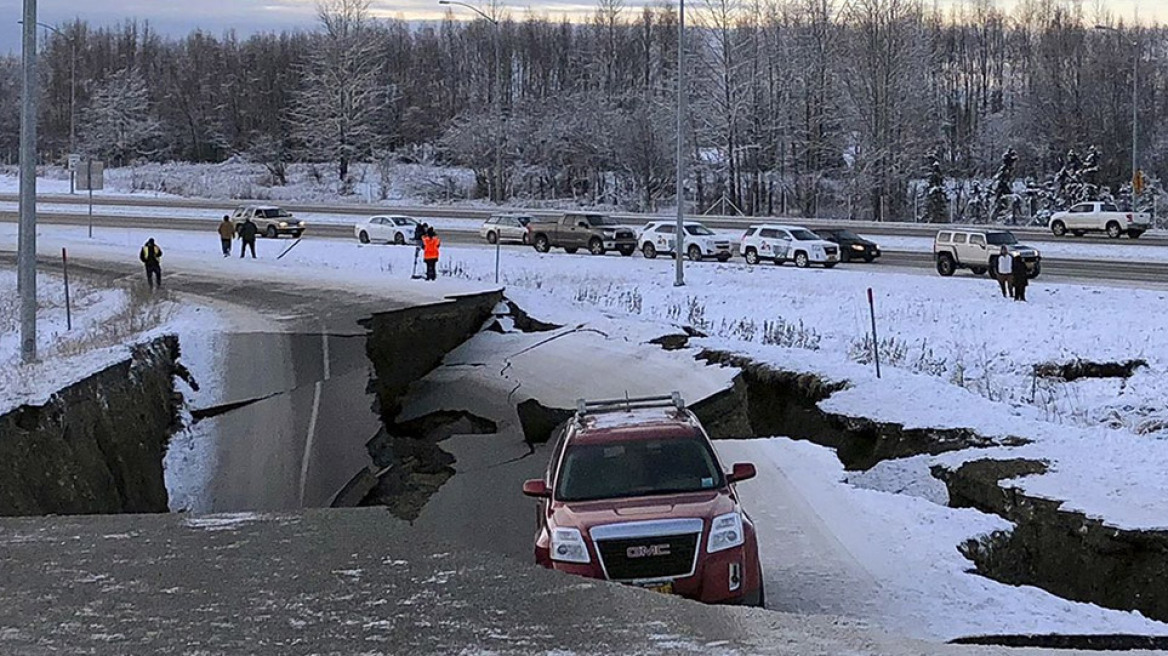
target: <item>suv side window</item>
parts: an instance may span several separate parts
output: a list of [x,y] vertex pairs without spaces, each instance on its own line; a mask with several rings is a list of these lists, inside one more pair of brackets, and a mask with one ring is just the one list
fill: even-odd
[[671,225],[661,225],[656,228],[655,232],[659,233],[670,234],[674,233],[675,226]]
[[780,238],[779,231],[774,229],[765,228],[760,231],[759,236],[763,238],[775,239]]
[[969,241],[970,244],[975,245],[982,246],[982,247],[986,246],[986,239],[984,235],[976,234],[970,236]]
[[967,243],[967,235],[963,233],[954,233],[953,243],[958,244],[963,244]]
[[744,234],[744,238],[752,236],[757,232],[757,228],[753,227],[749,227]]
[[949,243],[952,238],[952,233],[942,232],[937,235],[937,243]]

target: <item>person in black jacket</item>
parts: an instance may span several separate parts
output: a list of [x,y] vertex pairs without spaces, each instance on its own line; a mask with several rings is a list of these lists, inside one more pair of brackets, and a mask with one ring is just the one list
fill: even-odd
[[255,241],[258,234],[258,228],[248,216],[240,227],[239,232],[241,239],[241,252],[240,256],[242,259],[249,248],[253,259],[256,257],[255,250]]
[[1019,301],[1027,301],[1025,294],[1029,278],[1026,266],[1021,256],[1014,256],[1012,266],[1013,266],[1012,275],[1014,291],[1014,300]]
[[152,290],[156,287],[161,287],[161,271],[160,260],[162,256],[162,249],[156,245],[153,238],[149,238],[140,251],[140,261],[144,264],[147,278],[148,284]]

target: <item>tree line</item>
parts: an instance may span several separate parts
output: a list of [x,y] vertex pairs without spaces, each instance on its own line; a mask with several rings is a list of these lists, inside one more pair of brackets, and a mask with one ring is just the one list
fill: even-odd
[[[475,170],[478,196],[521,201],[560,199],[645,210],[673,204],[679,14],[673,4],[630,9],[620,0],[599,0],[591,19],[571,23],[484,6],[490,21],[449,13],[445,20],[418,24],[371,18],[368,0],[321,0],[316,29],[242,37],[194,31],[183,38],[165,37],[141,22],[96,28],[78,20],[46,35],[41,58],[40,150],[45,161],[62,161],[71,148],[122,165],[141,160],[221,161],[238,155],[264,163],[280,185],[290,162],[325,162],[342,182],[353,163],[409,158],[422,149],[434,150],[447,162]],[[1137,71],[1140,165],[1154,181],[1168,168],[1168,72],[1163,65],[1167,32],[1161,26],[1132,25],[1069,0],[1022,0],[1009,12],[989,0],[967,0],[947,9],[913,0],[691,0],[687,7],[685,84],[690,106],[683,125],[687,163],[686,203],[696,212],[822,216],[885,219],[960,217],[985,205],[987,189],[1050,187],[1070,159],[1096,148],[1092,188],[1121,197],[1131,176],[1132,76]],[[0,161],[15,161],[19,134],[19,57],[0,59]],[[76,144],[70,145],[70,87],[76,64]],[[1001,183],[1004,152],[1012,152],[1011,182]],[[1066,202],[1052,192],[1044,202]]]

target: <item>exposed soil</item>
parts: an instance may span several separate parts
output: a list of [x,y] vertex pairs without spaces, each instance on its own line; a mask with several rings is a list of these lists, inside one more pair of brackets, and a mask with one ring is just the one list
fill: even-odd
[[1134,359],[1121,362],[1101,363],[1077,359],[1067,363],[1043,363],[1035,366],[1034,371],[1037,377],[1052,379],[1059,379],[1069,382],[1086,378],[1130,378],[1138,368],[1147,367],[1147,362],[1142,359]]

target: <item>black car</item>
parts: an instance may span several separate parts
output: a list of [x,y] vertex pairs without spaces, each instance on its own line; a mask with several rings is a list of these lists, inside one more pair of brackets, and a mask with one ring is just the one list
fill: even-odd
[[873,242],[863,238],[847,229],[821,229],[813,231],[822,239],[836,243],[840,245],[840,261],[845,262],[861,259],[870,263],[881,255],[879,247]]

